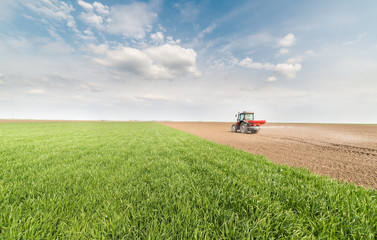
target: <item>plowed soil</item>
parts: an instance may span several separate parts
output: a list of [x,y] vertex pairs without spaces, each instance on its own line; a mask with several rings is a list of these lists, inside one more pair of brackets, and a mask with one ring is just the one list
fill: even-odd
[[203,138],[209,140],[253,153],[266,156],[267,158],[275,163],[307,168],[313,172],[318,174],[325,175],[344,181],[352,182],[356,184],[377,189],[377,125],[326,124],[274,124],[268,123],[263,126],[258,134],[249,134],[233,133],[230,131],[232,123],[184,122],[162,122],[164,125],[185,131]]

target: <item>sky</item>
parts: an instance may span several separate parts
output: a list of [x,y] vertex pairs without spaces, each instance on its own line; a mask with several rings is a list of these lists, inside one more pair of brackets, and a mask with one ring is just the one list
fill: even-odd
[[360,1],[342,0],[327,1],[259,0],[218,1],[213,0],[191,1],[152,0],[148,1],[106,0],[0,0],[0,119],[134,120],[213,121],[235,121],[234,115],[239,111],[254,111],[256,119],[264,119],[268,122],[377,123],[377,1],[371,0]]

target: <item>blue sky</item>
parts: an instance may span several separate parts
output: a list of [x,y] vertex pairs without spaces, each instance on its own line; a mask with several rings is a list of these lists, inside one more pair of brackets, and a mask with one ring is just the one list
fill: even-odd
[[27,1],[1,0],[0,5],[0,118],[61,119],[122,120],[233,121],[235,112],[242,110],[256,111],[256,117],[272,122],[322,122],[377,123],[377,28],[376,1],[236,1],[147,1],[31,0]]

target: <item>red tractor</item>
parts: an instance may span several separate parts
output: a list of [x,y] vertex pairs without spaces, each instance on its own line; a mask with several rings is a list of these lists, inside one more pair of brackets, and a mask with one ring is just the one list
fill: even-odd
[[260,125],[266,124],[266,120],[254,120],[254,112],[249,112],[243,111],[245,112],[238,112],[238,114],[234,116],[237,117],[237,123],[233,124],[231,128],[232,132],[237,132],[239,129],[241,133],[246,134],[250,131],[252,133],[258,133],[260,129]]

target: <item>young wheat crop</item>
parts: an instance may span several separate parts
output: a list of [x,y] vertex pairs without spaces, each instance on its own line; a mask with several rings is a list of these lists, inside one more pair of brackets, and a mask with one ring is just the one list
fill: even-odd
[[273,164],[262,157],[203,140],[195,136],[154,123],[131,123],[94,122],[86,123],[0,123],[0,239],[193,239],[297,238],[375,239],[377,231],[377,192],[312,174],[307,170]]

